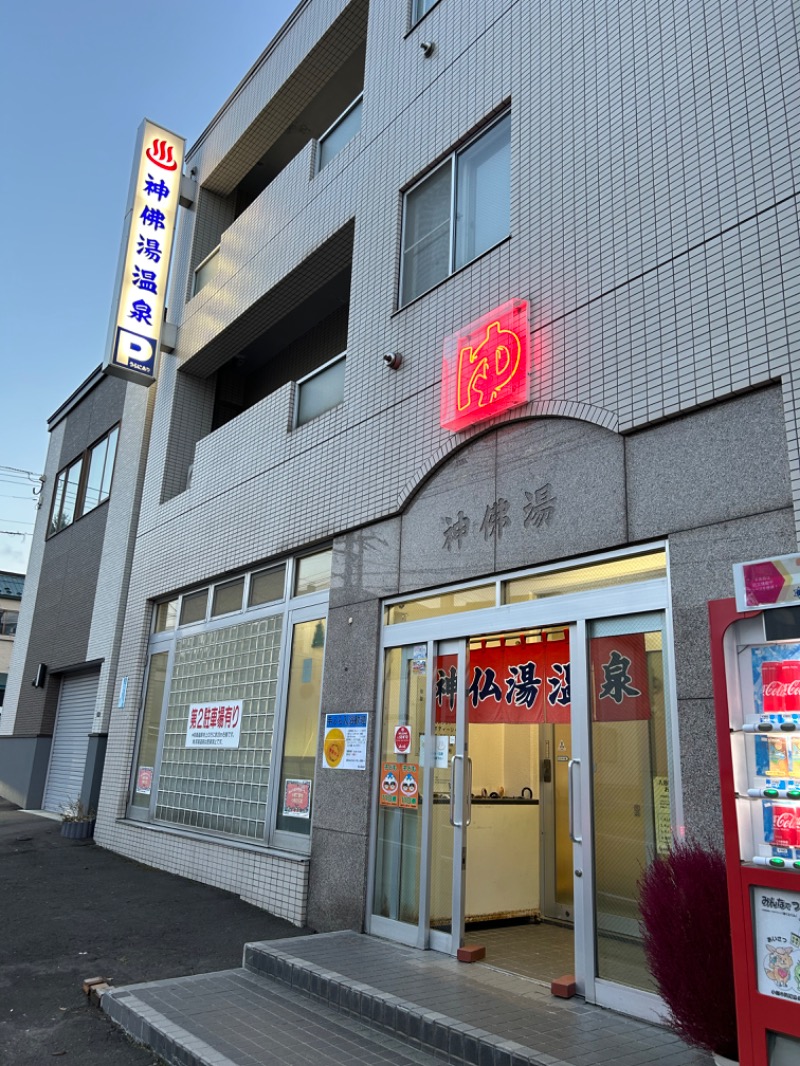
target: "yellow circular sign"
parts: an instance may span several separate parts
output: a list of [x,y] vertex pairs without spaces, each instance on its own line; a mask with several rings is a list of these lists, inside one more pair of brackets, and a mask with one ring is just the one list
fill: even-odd
[[341,761],[345,750],[345,738],[341,729],[333,728],[327,732],[325,736],[323,749],[326,762],[331,767],[337,767]]

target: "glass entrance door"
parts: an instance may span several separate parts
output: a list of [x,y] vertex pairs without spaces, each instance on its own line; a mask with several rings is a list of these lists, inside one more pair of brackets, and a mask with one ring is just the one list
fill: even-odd
[[590,780],[593,827],[593,922],[595,934],[592,999],[613,1007],[620,1003],[619,985],[645,993],[655,990],[645,961],[640,934],[637,882],[644,868],[656,853],[668,850],[672,841],[670,733],[668,727],[668,675],[665,665],[664,616],[660,612],[595,620],[588,625],[588,660],[590,695],[589,741],[593,770]]
[[[489,963],[545,981],[573,972],[579,992],[588,1000],[650,1018],[659,1013],[640,943],[636,882],[653,854],[670,846],[672,829],[671,742],[663,612],[655,611],[518,630],[435,638],[385,649],[377,824],[370,932],[454,954],[465,941],[486,944]],[[523,953],[537,954],[548,935],[555,947],[538,973],[527,969]],[[505,950],[514,944],[512,962]]]

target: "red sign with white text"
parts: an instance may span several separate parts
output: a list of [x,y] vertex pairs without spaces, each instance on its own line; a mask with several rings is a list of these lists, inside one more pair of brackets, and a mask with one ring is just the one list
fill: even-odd
[[[469,723],[568,723],[570,719],[570,668],[568,639],[524,644],[494,643],[490,646],[471,647],[468,654],[466,700]],[[437,656],[435,685],[436,721],[441,724],[455,722],[457,686],[457,657],[453,655]]]
[[512,300],[477,320],[445,339],[442,371],[441,426],[453,433],[527,402],[529,396],[530,345],[527,301]]
[[592,708],[594,722],[613,722],[649,719],[651,715],[648,668],[644,633],[636,633],[610,637],[598,637],[591,640]]

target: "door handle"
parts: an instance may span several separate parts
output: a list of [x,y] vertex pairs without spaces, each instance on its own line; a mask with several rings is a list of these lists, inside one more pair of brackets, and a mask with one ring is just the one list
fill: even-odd
[[578,836],[575,830],[575,797],[574,776],[573,772],[576,767],[580,769],[580,760],[574,759],[570,759],[568,765],[568,802],[569,812],[568,816],[570,840],[575,844],[582,844],[582,836]]
[[[465,756],[458,754],[453,756],[451,765],[450,782],[450,825],[456,828],[463,828],[463,820],[455,820],[455,772],[456,760],[463,760]],[[463,819],[463,785],[462,788],[462,798],[461,811]],[[462,775],[462,783],[464,780],[464,775]]]
[[464,788],[466,799],[466,812],[465,825],[469,826],[471,823],[472,795],[472,760],[467,756],[465,766],[467,772],[465,776]]

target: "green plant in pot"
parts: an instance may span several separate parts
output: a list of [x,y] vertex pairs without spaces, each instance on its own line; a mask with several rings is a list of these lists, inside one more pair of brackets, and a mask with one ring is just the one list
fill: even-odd
[[730,922],[724,856],[718,851],[695,842],[675,842],[668,853],[658,855],[648,866],[639,882],[639,899],[647,961],[658,990],[669,1011],[669,1025],[687,1043],[712,1053],[718,1062],[738,1060],[738,1049]]
[[68,800],[61,808],[61,835],[72,839],[84,839],[92,836],[94,830],[96,815],[94,810],[85,806],[80,798],[73,800]]

